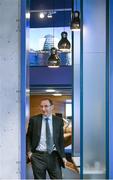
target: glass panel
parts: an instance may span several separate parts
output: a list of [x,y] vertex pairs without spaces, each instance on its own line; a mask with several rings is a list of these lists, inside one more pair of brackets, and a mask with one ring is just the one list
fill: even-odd
[[84,85],[83,90],[84,88],[83,95],[83,155],[84,159],[83,160],[84,174],[105,174],[105,119],[105,69],[105,54],[103,53],[98,54],[100,55],[93,53],[95,54],[85,54],[84,57],[84,65],[83,63],[84,69],[84,75],[83,82]]
[[[47,66],[47,62],[48,58],[50,55],[50,50],[53,46],[58,49],[58,43],[61,38],[61,32],[64,31],[64,28],[62,27],[54,27],[54,29],[52,28],[30,28],[30,66]],[[71,56],[71,49],[67,52],[58,51],[58,55],[61,61],[61,66],[68,65],[72,65]],[[68,33],[68,39],[71,43],[71,32],[69,27],[65,27],[65,31]]]
[[74,56],[73,61],[73,70],[74,68],[73,75],[73,158],[77,166],[80,167],[80,31],[76,31],[75,33],[74,31],[74,41],[73,58]]
[[80,33],[79,31],[74,33],[74,57],[73,64],[74,68],[73,77],[73,90],[74,88],[73,97],[73,127],[74,125],[73,132],[73,152],[74,156],[79,157],[80,157]]
[[105,4],[106,6],[105,0],[97,1],[99,0],[85,0],[83,6],[84,10],[83,15],[84,19],[83,20],[84,24],[83,41],[83,51],[84,49],[83,56],[83,178],[105,178],[106,170],[106,53],[105,48],[106,50],[106,44],[105,31],[106,25],[105,20],[106,16],[105,9],[106,11]]

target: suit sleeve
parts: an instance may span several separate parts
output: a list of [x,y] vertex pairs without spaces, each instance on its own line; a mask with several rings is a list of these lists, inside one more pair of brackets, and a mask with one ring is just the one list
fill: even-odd
[[60,140],[59,141],[60,149],[62,157],[62,158],[65,157],[64,146],[64,138],[63,125],[63,120],[61,120],[60,133]]
[[31,152],[31,145],[32,131],[32,119],[29,120],[28,128],[26,136],[26,149],[27,153],[30,152]]

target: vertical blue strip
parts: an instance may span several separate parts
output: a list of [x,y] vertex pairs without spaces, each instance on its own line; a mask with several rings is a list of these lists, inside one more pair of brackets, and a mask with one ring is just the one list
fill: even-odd
[[80,8],[81,18],[80,33],[80,179],[83,179],[83,0],[80,0]]
[[74,143],[75,145],[74,138],[74,120],[75,122],[74,115],[74,34],[72,31],[72,156],[75,156]]
[[[75,145],[74,138],[74,35],[73,31],[71,32],[72,36],[72,156],[75,156],[74,143]],[[74,0],[72,0],[72,13],[74,10]]]
[[110,40],[109,41],[110,45],[110,94],[109,99],[110,97],[110,102],[109,102],[110,104],[109,111],[110,109],[109,113],[110,111],[109,120],[109,178],[112,179],[113,179],[113,0],[110,0],[109,3],[109,19],[110,23],[109,21],[110,29],[109,28],[110,32],[109,30],[110,34],[109,33]]
[[106,0],[106,177],[108,180],[109,176],[109,0]]
[[25,126],[26,112],[26,22],[25,18],[26,8],[26,0],[21,0],[21,179],[26,179],[26,130]]

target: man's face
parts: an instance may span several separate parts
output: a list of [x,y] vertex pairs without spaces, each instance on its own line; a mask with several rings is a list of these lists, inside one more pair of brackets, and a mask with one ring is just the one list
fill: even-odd
[[42,100],[40,106],[41,113],[45,116],[50,116],[52,113],[52,111],[54,107],[54,105],[51,105],[49,101],[47,100]]

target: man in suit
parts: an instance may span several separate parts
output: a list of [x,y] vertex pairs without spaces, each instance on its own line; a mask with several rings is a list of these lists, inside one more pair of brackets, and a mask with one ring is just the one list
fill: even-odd
[[46,171],[48,171],[48,173],[51,179],[62,179],[62,175],[61,166],[65,168],[66,162],[66,160],[64,152],[64,145],[63,126],[63,120],[60,118],[51,114],[54,108],[53,102],[50,99],[46,98],[47,99],[42,99],[40,106],[41,114],[35,116],[30,119],[27,134],[27,155],[30,161],[31,161],[34,177],[34,179],[46,179]]

